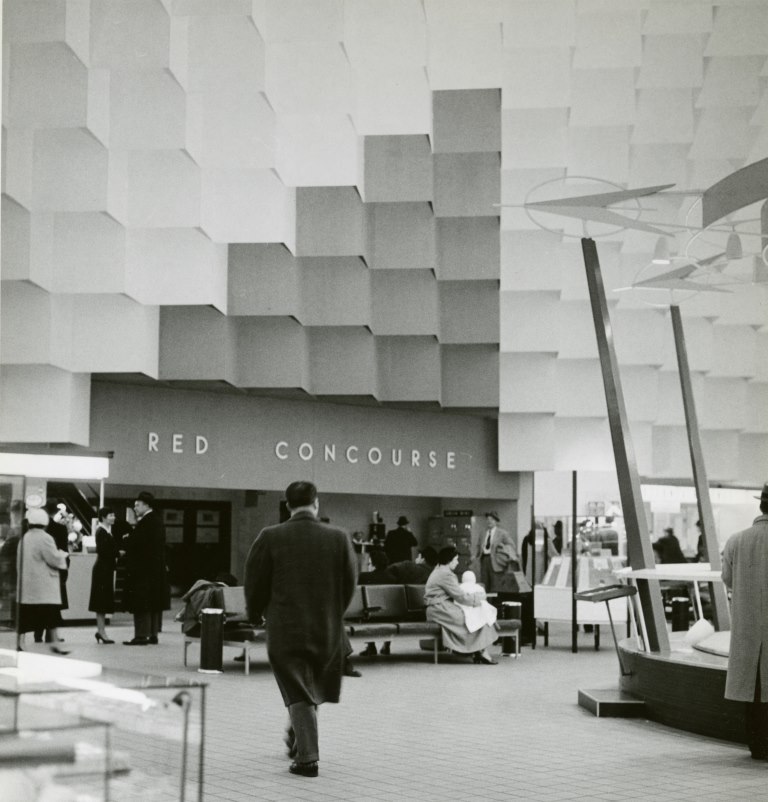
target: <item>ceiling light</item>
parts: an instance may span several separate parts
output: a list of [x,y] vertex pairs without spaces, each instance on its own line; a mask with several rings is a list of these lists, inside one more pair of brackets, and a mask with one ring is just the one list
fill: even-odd
[[733,231],[728,238],[725,251],[726,258],[730,261],[740,259],[743,257],[742,242],[737,232]]
[[671,261],[668,243],[666,237],[659,237],[656,243],[653,254],[652,261],[653,264],[664,265],[669,265]]

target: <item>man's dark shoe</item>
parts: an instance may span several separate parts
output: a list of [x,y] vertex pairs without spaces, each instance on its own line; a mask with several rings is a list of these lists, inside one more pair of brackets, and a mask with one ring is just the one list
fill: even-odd
[[134,637],[133,639],[123,642],[124,645],[149,645],[149,638],[138,638]]
[[150,636],[147,640],[148,644],[153,645],[158,645],[159,641],[157,636]]
[[360,671],[356,670],[352,664],[347,661],[344,666],[343,672],[343,676],[350,677],[354,677],[358,678],[363,676]]
[[309,763],[302,763],[294,762],[288,767],[291,774],[307,777],[318,777],[318,765],[317,760]]
[[377,655],[377,648],[375,643],[368,643],[363,651],[360,652],[360,656],[371,657]]

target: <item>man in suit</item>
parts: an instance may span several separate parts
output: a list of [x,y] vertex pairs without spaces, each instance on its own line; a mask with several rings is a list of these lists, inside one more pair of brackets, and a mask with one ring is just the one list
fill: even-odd
[[768,761],[768,492],[768,482],[762,488],[759,507],[761,514],[753,522],[752,526],[731,536],[725,544],[722,559],[722,579],[727,588],[732,591],[731,608],[731,635],[725,693],[725,699],[744,702],[748,745],[753,759]]
[[163,610],[170,609],[170,590],[165,557],[165,531],[161,517],[155,509],[154,495],[144,490],[137,495],[134,505],[137,521],[135,528],[127,538],[125,559],[127,572],[126,585],[127,608],[134,614],[134,637],[128,641],[123,641],[125,645],[149,645],[158,643],[158,634],[161,628]]
[[286,503],[291,516],[288,521],[262,530],[252,545],[246,560],[244,586],[247,611],[252,622],[265,616],[268,657],[291,721],[285,739],[290,758],[295,758],[289,769],[292,774],[309,777],[317,777],[319,757],[317,707],[322,702],[339,702],[347,642],[343,625],[343,617],[356,588],[357,562],[349,536],[344,530],[318,521],[319,504],[316,487],[311,482],[297,481],[286,489]]
[[487,592],[496,592],[498,583],[496,575],[505,573],[508,569],[511,561],[517,563],[515,570],[519,570],[520,563],[516,545],[513,538],[509,533],[498,526],[500,519],[496,512],[491,511],[485,514],[486,522],[486,530],[480,540],[475,557],[479,568],[478,575]]

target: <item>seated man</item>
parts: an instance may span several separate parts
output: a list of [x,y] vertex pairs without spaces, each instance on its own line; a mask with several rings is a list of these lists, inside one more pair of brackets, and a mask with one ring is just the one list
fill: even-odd
[[373,549],[369,555],[369,559],[372,570],[361,572],[358,577],[358,585],[377,584],[389,584],[393,582],[393,578],[388,569],[389,563],[386,553],[380,549]]
[[431,573],[437,563],[437,553],[433,547],[427,547],[424,549],[420,550],[415,560],[411,560],[403,561],[391,564],[388,570],[392,577],[394,582],[405,584],[425,584]]

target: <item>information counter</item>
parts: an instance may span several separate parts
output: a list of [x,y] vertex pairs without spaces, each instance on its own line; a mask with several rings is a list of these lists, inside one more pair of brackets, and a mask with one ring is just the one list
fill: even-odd
[[96,553],[81,552],[71,553],[67,583],[68,609],[62,611],[62,617],[65,622],[72,622],[86,620],[95,620],[95,613],[88,611],[88,606],[90,594],[92,577],[92,569],[96,559]]

